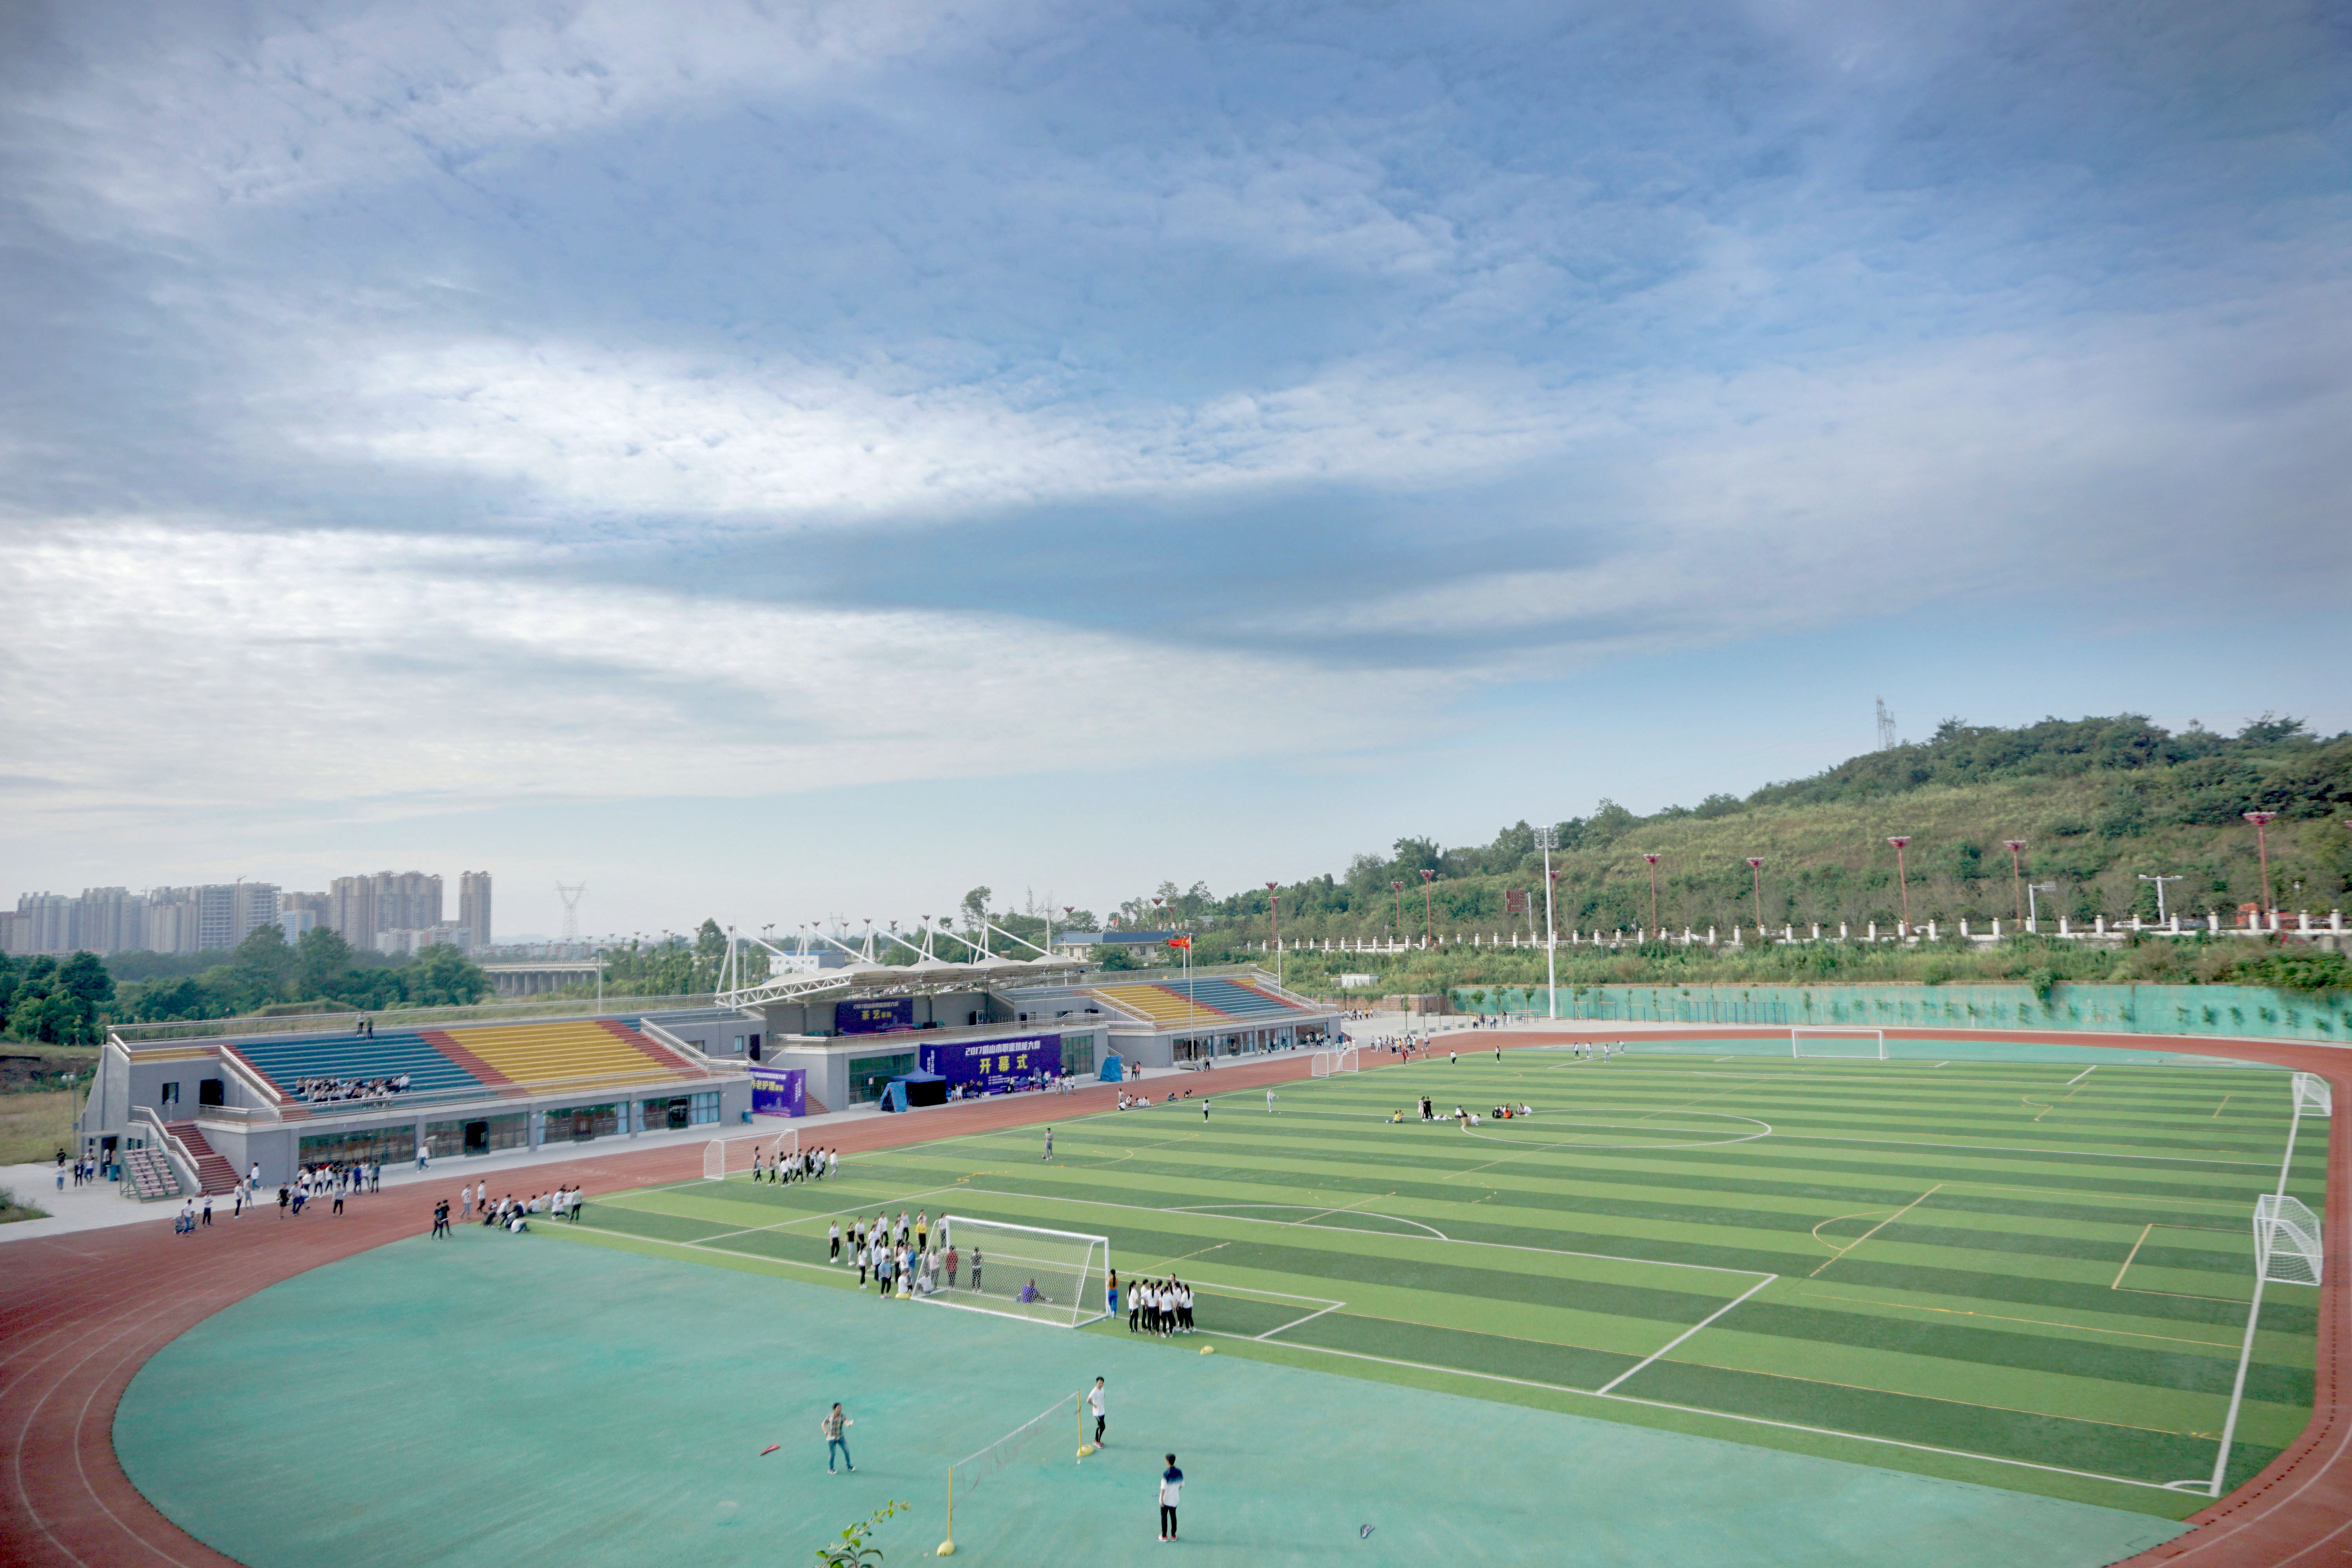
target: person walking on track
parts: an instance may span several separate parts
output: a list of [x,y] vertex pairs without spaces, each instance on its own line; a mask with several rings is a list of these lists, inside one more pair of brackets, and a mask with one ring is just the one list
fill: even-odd
[[835,1454],[837,1449],[841,1460],[850,1474],[856,1470],[845,1440],[845,1426],[854,1423],[845,1416],[842,1405],[835,1401],[829,1414],[821,1420],[821,1430],[827,1442],[828,1474],[838,1473],[835,1468]]

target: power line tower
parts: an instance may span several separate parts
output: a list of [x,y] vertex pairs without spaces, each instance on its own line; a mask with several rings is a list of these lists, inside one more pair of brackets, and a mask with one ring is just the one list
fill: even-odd
[[555,886],[564,903],[565,910],[562,941],[567,947],[577,944],[579,936],[578,903],[585,889],[585,884],[568,886],[560,883]]
[[1881,751],[1894,749],[1897,743],[1895,719],[1881,697],[1876,700],[1876,718],[1877,749]]

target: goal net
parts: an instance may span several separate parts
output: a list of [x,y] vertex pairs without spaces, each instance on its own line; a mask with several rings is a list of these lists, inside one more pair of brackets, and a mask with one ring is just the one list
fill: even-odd
[[951,1215],[943,1216],[937,1226],[938,1268],[924,1274],[926,1288],[919,1287],[918,1297],[943,1304],[1024,1318],[1074,1328],[1106,1317],[1109,1247],[1108,1237]]
[[2316,1286],[2322,1279],[2322,1248],[2318,1219],[2307,1205],[2290,1195],[2269,1194],[2259,1196],[2252,1219],[2258,1274],[2263,1282]]
[[1360,1071],[1360,1055],[1358,1047],[1346,1047],[1336,1052],[1333,1070],[1341,1073],[1352,1073]]
[[1790,1030],[1792,1056],[1798,1058],[1854,1059],[1886,1059],[1885,1031],[1879,1028],[1797,1027]]
[[1026,1452],[1034,1450],[1039,1439],[1068,1435],[1065,1424],[1076,1419],[1081,1446],[1085,1440],[1083,1394],[1066,1395],[1018,1428],[950,1466],[948,1480],[948,1542],[940,1549],[943,1554],[954,1542],[953,1510],[960,1495],[968,1497],[973,1489],[1013,1465]]
[[1314,1078],[1324,1078],[1331,1076],[1335,1070],[1339,1053],[1331,1050],[1317,1050],[1310,1056],[1310,1076]]
[[[705,1145],[703,1175],[706,1180],[723,1180],[732,1164],[740,1164],[748,1168],[772,1168],[772,1162],[790,1162],[800,1153],[800,1133],[797,1128],[789,1129],[773,1139],[714,1139]],[[730,1152],[734,1146],[741,1146],[748,1152],[739,1158]]]
[[2293,1076],[2293,1089],[2294,1108],[2300,1113],[2332,1118],[2332,1089],[2327,1080],[2316,1074],[2297,1071]]

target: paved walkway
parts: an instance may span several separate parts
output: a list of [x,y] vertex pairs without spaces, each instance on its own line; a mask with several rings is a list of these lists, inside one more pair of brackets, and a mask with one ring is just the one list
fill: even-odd
[[[233,1568],[232,1562],[181,1531],[130,1484],[115,1457],[111,1426],[123,1389],[151,1354],[221,1308],[305,1270],[429,1228],[432,1201],[444,1191],[429,1182],[394,1185],[334,1216],[322,1209],[294,1221],[267,1212],[180,1237],[153,1208],[152,1222],[33,1238],[8,1248],[0,1295],[0,1563],[29,1568]],[[2308,1568],[2352,1560],[2352,1391],[2344,1387],[2351,1288],[2352,1134],[2331,1125],[2314,1416],[2298,1440],[2246,1485],[2190,1519],[2199,1529],[2129,1561],[2123,1568]],[[829,1140],[848,1152],[1029,1125],[1109,1109],[1119,1089],[1101,1084],[1068,1096],[1018,1096],[844,1123]],[[589,1194],[699,1176],[702,1139],[658,1149],[629,1149],[617,1140],[583,1158],[544,1163],[538,1179],[582,1185]],[[2288,1066],[2326,1075],[2339,1097],[2352,1097],[2352,1057],[2326,1047],[2197,1038],[2194,1052]],[[2147,1051],[2151,1037],[1889,1029],[1889,1038],[2021,1040]],[[1507,1047],[1626,1037],[1633,1026],[1601,1023],[1480,1033],[1479,1047],[1499,1037]],[[1309,1076],[1303,1052],[1216,1068],[1220,1087],[1246,1089]],[[1680,1038],[1755,1038],[1756,1028],[1678,1026]]]

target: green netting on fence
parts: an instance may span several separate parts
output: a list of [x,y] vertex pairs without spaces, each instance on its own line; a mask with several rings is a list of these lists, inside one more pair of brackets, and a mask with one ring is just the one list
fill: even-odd
[[[1559,1017],[1578,1020],[1768,1026],[1844,1025],[1880,1027],[2006,1028],[2269,1037],[2326,1044],[2352,1043],[2352,996],[2304,997],[2248,986],[2095,984],[2056,985],[2045,995],[2026,985],[1955,984],[1937,985],[1589,985],[1559,987]],[[1449,993],[1454,1009],[1467,1012],[1549,1011],[1543,987],[1468,986]]]

